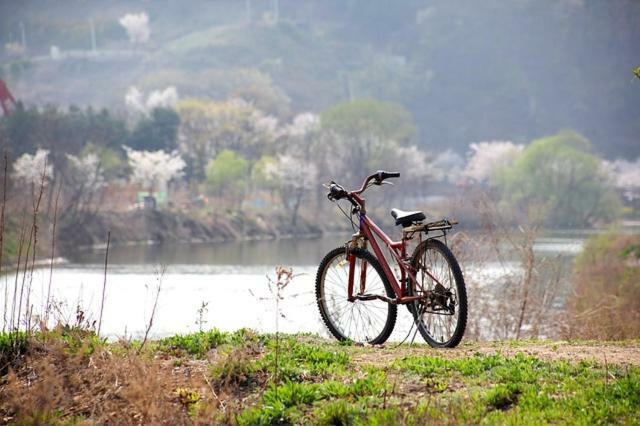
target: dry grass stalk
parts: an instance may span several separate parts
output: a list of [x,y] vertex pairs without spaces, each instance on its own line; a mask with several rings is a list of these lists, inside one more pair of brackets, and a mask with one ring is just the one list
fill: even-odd
[[104,272],[104,277],[103,284],[101,301],[99,317],[98,324],[97,335],[100,336],[101,327],[102,321],[105,298],[107,278],[108,256],[109,252],[110,238],[110,231],[108,231],[107,239],[107,243],[105,255]]
[[[275,383],[279,383],[279,318],[281,315],[279,303],[283,298],[282,293],[284,290],[291,282],[295,276],[292,268],[288,268],[281,266],[277,266],[275,269],[275,282],[271,277],[267,276],[269,289],[274,296],[276,307],[276,337],[275,360]],[[272,287],[272,283],[275,287],[275,292]],[[277,386],[276,388],[276,398],[277,396]]]
[[[82,336],[77,337],[82,346],[73,351],[59,339],[55,339],[37,348],[23,360],[16,370],[10,372],[0,387],[0,417],[9,423],[22,424],[33,424],[72,423],[79,418],[87,419],[91,424],[212,424],[220,402],[210,394],[206,382],[202,380],[206,371],[206,365],[188,365],[172,368],[170,362],[161,359],[139,356],[131,350],[123,349],[116,354],[104,347],[100,346],[91,351],[82,332],[78,331]],[[179,389],[188,389],[198,396],[197,406],[180,400],[178,393]]]
[[15,277],[14,284],[10,326],[9,329],[12,331],[17,331],[18,329],[19,318],[16,317],[18,286],[20,271],[21,258],[23,250],[24,242],[26,231],[26,211],[23,207],[22,215],[22,219],[20,229],[20,233],[18,243],[18,248]]
[[[563,271],[558,257],[550,258],[541,257],[534,250],[535,241],[540,234],[541,227],[535,223],[512,228],[513,220],[504,216],[487,194],[476,194],[473,201],[474,207],[480,216],[484,231],[482,235],[471,237],[464,235],[451,239],[452,249],[461,263],[466,280],[469,297],[473,302],[467,333],[468,337],[478,339],[499,339],[548,337],[558,333],[557,315],[552,307],[562,281]],[[500,270],[500,277],[483,274],[496,266],[495,259]],[[474,269],[473,274],[468,271],[470,264]]]
[[615,340],[640,337],[640,264],[640,236],[605,234],[587,242],[584,250],[575,263],[572,281],[572,291],[568,297],[568,321],[561,337],[568,338]]
[[[30,301],[31,291],[35,266],[37,248],[38,238],[38,219],[39,211],[43,195],[46,178],[46,170],[47,164],[45,160],[41,177],[39,189],[37,196],[34,200],[32,211],[32,223],[31,225],[32,233],[33,247],[31,255],[31,265],[29,269],[29,280],[26,296],[25,319],[26,329],[29,333],[31,330],[32,308]],[[27,250],[27,260],[28,256],[29,250]]]
[[[4,248],[5,220],[6,197],[7,187],[8,165],[8,156],[5,151],[3,158],[4,160],[3,186],[2,203],[0,207],[0,278],[2,275],[3,258]],[[8,281],[5,281],[4,301],[3,320],[3,326],[2,331],[5,333],[8,319],[7,315],[8,301]]]
[[51,240],[51,246],[50,269],[46,300],[44,311],[44,323],[46,327],[48,320],[50,311],[51,297],[51,293],[53,273],[53,266],[55,258],[55,251],[56,229],[57,221],[58,205],[61,189],[61,184],[59,184],[58,189],[56,195],[54,209],[53,226]]
[[153,321],[155,316],[162,285],[162,281],[166,270],[166,266],[162,266],[158,274],[157,279],[157,283],[154,301],[151,314],[146,328],[144,337],[142,342],[137,352],[140,353],[144,347],[147,341],[149,333],[153,325]]

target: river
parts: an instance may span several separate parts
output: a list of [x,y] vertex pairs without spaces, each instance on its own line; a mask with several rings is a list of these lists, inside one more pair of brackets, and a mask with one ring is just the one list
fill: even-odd
[[[112,339],[122,337],[140,337],[144,334],[154,303],[157,286],[161,286],[157,307],[150,333],[152,338],[213,328],[230,331],[244,327],[263,332],[273,332],[276,328],[276,310],[273,286],[269,286],[269,277],[273,277],[276,264],[292,267],[296,276],[284,292],[280,307],[279,330],[285,332],[308,332],[326,335],[315,304],[314,283],[317,265],[327,251],[345,242],[345,236],[312,239],[264,241],[212,244],[176,244],[110,247],[102,327],[102,334]],[[68,263],[54,267],[51,282],[52,299],[57,303],[53,319],[73,323],[78,305],[89,322],[98,320],[104,277],[105,250],[82,251],[69,258]],[[540,253],[561,254],[570,259],[583,248],[584,235],[559,233],[537,240],[535,248]],[[35,270],[32,282],[31,300],[34,312],[42,312],[49,282],[49,268]],[[400,309],[396,330],[392,336],[392,340],[403,340],[413,322],[405,309]],[[10,293],[15,283],[15,274],[3,275],[0,290],[3,298],[6,285]],[[490,265],[482,273],[491,276]]]

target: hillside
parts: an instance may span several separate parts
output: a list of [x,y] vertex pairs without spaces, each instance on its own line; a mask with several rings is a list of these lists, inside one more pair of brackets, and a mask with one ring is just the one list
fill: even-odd
[[[313,2],[250,0],[243,2],[198,0],[143,2],[128,0],[111,1],[106,9],[99,2],[38,0],[29,2],[3,2],[0,6],[0,41],[6,48],[0,51],[0,76],[7,80],[18,98],[28,103],[81,104],[123,110],[126,88],[133,85],[153,91],[173,84],[181,96],[216,100],[238,95],[281,117],[305,110],[319,111],[344,99],[369,97],[401,103],[411,111],[419,127],[421,144],[432,150],[451,148],[463,153],[470,142],[500,139],[522,142],[569,127],[587,136],[607,158],[640,156],[638,110],[640,83],[632,75],[638,56],[640,3],[629,0],[610,2],[559,1],[481,2],[401,2],[388,9],[386,1]],[[150,37],[143,43],[132,43],[118,21],[122,16],[144,12],[148,14]],[[91,51],[91,21],[95,27],[96,51]],[[57,46],[62,56],[51,57],[51,46]]]
[[410,346],[390,343],[383,347],[363,347],[344,345],[307,335],[264,336],[244,330],[230,334],[214,330],[149,342],[143,347],[136,341],[102,342],[90,334],[73,328],[35,336],[23,349],[21,358],[0,385],[0,414],[5,422],[61,424],[89,422],[127,424],[141,423],[310,424],[476,424],[480,423],[535,424],[547,423],[578,424],[613,423],[634,424],[640,409],[640,343],[636,341],[616,342],[557,342],[543,341],[480,343],[468,342],[453,350],[435,350],[421,344]]

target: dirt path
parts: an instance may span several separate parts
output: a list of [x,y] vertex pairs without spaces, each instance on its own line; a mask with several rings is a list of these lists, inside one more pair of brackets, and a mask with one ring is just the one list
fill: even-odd
[[395,360],[408,356],[429,356],[450,359],[467,358],[477,354],[490,355],[499,354],[510,357],[514,356],[520,353],[549,361],[567,361],[571,362],[592,361],[603,364],[640,366],[640,342],[635,341],[622,344],[606,342],[583,343],[575,344],[564,342],[506,342],[472,343],[464,344],[457,348],[442,350],[433,349],[425,345],[394,347],[390,345],[373,350],[371,348],[355,350],[352,356],[354,360],[359,363],[379,366],[388,365]]

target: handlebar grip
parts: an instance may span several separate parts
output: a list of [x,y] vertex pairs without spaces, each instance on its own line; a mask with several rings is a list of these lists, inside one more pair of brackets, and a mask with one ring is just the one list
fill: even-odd
[[331,199],[335,200],[339,200],[347,195],[347,192],[341,186],[336,184],[332,182],[331,184],[330,184],[328,197]]
[[400,172],[394,172],[378,171],[375,175],[377,182],[381,182],[389,178],[396,178],[400,177]]

